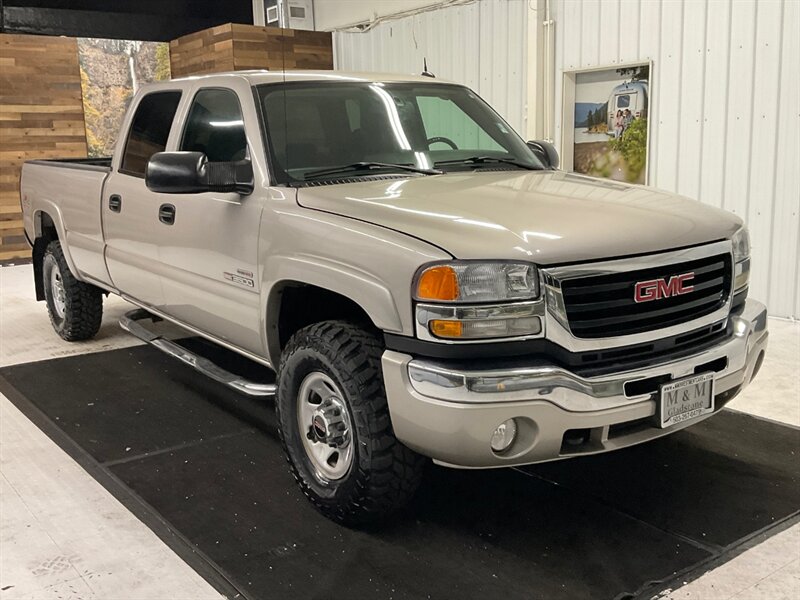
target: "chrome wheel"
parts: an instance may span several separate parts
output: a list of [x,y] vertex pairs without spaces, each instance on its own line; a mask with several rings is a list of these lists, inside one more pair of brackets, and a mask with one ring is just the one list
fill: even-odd
[[66,312],[66,295],[61,273],[56,262],[50,259],[50,288],[53,307],[59,319],[64,319]]
[[354,445],[352,441],[351,419],[341,391],[331,378],[322,372],[315,371],[308,374],[301,383],[297,399],[297,422],[305,451],[316,474],[323,481],[339,480],[347,474],[353,462]]

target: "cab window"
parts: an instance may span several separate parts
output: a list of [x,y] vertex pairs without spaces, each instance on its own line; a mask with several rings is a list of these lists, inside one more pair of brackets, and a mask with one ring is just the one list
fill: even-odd
[[196,94],[189,112],[180,150],[205,153],[210,162],[222,162],[243,160],[247,154],[247,145],[241,109],[237,96],[232,90],[222,89],[203,89]]
[[165,150],[171,127],[182,93],[178,91],[166,91],[164,92],[154,92],[144,96],[138,105],[132,121],[121,163],[120,172],[131,175],[140,177],[144,176],[147,163],[152,155]]

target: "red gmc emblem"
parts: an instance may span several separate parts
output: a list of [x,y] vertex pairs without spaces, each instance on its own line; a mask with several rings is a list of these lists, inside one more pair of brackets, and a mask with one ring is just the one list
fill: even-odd
[[667,298],[673,296],[682,295],[693,291],[694,287],[686,283],[694,278],[694,272],[673,276],[667,280],[666,278],[643,281],[635,283],[635,291],[634,298],[636,303],[645,302]]

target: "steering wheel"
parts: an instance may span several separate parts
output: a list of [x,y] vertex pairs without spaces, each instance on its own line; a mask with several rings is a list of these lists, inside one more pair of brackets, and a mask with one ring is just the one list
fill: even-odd
[[450,139],[446,137],[441,136],[438,136],[427,139],[427,143],[428,147],[435,143],[440,142],[448,145],[454,150],[459,150],[458,146]]

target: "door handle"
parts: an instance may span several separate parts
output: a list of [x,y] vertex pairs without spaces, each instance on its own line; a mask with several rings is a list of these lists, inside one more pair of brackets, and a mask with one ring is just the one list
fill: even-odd
[[163,223],[169,225],[174,224],[175,220],[175,209],[174,205],[170,204],[162,204],[159,208],[159,220]]
[[110,210],[117,213],[121,212],[122,204],[122,196],[115,194],[109,197],[108,205]]

